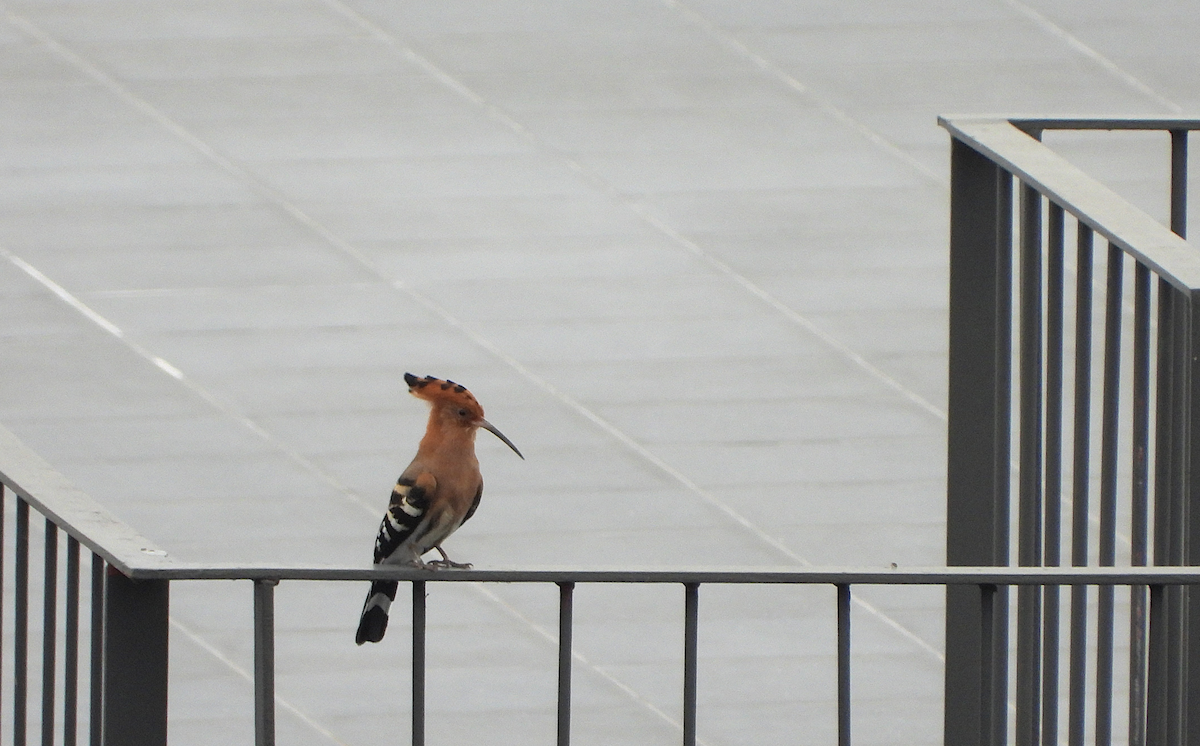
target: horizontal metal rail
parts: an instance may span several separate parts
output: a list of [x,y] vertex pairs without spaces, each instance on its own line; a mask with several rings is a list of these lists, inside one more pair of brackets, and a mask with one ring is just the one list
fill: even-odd
[[[1172,131],[1176,130],[1191,131],[1200,130],[1200,119],[1192,118],[1133,117],[1111,118],[1046,117],[1016,117],[1004,119],[1026,132],[1035,132],[1045,130],[1123,131]],[[944,118],[951,121],[980,120],[975,117],[958,117],[950,116]]]
[[413,582],[691,584],[925,585],[951,586],[988,584],[1005,586],[1084,585],[1185,585],[1200,584],[1200,567],[937,567],[894,569],[850,569],[839,567],[754,567],[748,568],[635,566],[606,568],[575,566],[523,568],[421,569],[405,567],[368,566],[344,567],[221,565],[182,562],[171,568],[156,568],[136,571],[130,578],[137,580],[260,580],[347,581],[394,580]]

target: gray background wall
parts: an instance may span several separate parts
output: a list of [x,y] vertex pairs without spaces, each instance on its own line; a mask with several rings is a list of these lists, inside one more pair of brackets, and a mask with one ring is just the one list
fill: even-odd
[[[1196,114],[1200,9],[1184,2],[970,1],[779,2],[661,1],[94,0],[0,4],[0,421],[125,521],[182,558],[365,565],[390,485],[409,459],[424,425],[425,407],[405,394],[402,372],[449,377],[468,386],[529,459],[523,463],[485,433],[478,444],[488,489],[478,514],[446,547],[475,565],[933,565],[943,560],[948,144],[937,113]],[[833,590],[707,588],[702,597],[700,736],[706,744],[829,743],[833,736]],[[553,737],[554,588],[432,587],[430,602],[430,743],[548,744]],[[365,586],[288,583],[278,589],[281,744],[361,744],[406,740],[408,657],[403,603],[384,644],[356,649],[351,640]],[[673,588],[580,588],[575,741],[608,744],[677,742],[682,592]],[[941,592],[862,589],[855,612],[856,742],[917,744],[940,742]],[[226,582],[173,588],[172,742],[223,745],[250,739],[250,587]],[[1141,134],[1047,138],[1160,220],[1165,214],[1166,139]]]

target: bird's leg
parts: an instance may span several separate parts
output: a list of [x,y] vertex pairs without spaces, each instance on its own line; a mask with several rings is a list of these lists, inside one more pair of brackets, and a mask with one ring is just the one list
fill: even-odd
[[440,546],[434,546],[443,559],[430,561],[425,563],[425,567],[432,568],[445,568],[468,569],[472,567],[472,563],[460,563],[452,561]]

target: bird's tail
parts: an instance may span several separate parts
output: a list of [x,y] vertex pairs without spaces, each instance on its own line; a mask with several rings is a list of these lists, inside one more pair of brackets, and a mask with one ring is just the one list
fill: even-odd
[[398,585],[397,581],[373,581],[365,602],[357,632],[356,639],[357,644],[361,645],[365,642],[379,642],[384,636],[388,622],[388,611],[396,596]]

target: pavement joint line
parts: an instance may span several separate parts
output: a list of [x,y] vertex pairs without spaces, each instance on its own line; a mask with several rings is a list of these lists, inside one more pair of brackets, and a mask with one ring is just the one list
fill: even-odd
[[[6,10],[9,22],[43,43],[94,80],[200,152],[232,176],[259,190],[264,197],[325,239],[333,246],[360,263],[362,267],[433,311],[446,322],[564,404],[594,423],[779,553],[803,566],[812,564],[796,553],[622,431],[536,374],[426,296],[385,275],[353,245],[293,204],[283,195],[259,181],[254,175],[221,154],[197,136],[91,63],[63,45],[27,19]],[[298,465],[308,470],[374,515],[379,514],[359,496],[307,458],[284,445],[262,426],[187,377],[180,371],[177,379],[206,401],[276,447]],[[873,606],[855,597],[854,601],[871,614],[875,615],[921,649],[940,659],[943,655],[935,647]],[[395,47],[402,46],[392,36],[336,0],[324,0],[331,7],[342,7],[347,17],[358,19],[368,29],[376,29]],[[159,364],[160,358],[124,337],[118,336],[140,355],[174,377],[170,369]],[[64,298],[73,296],[44,276],[40,276],[59,289],[54,292]],[[510,119],[528,138],[534,136],[521,125]],[[78,308],[88,308],[76,298],[73,304]],[[478,103],[487,104],[481,97],[473,94]],[[5,250],[4,256],[15,256]],[[432,68],[441,70],[427,60]],[[443,71],[442,75],[455,80]],[[90,311],[97,318],[104,318]]]
[[[126,344],[141,357],[150,361],[199,395],[208,403],[247,426],[256,434],[283,451],[298,464],[323,475],[322,471],[302,455],[292,452],[274,439],[270,433],[203,388],[187,379],[177,368],[126,337],[118,327],[87,306],[41,272],[0,246],[0,253],[84,316]],[[574,658],[638,703],[678,729],[682,729],[681,725],[627,684],[598,667],[577,650],[573,650]],[[173,616],[169,622],[196,644],[253,685],[253,676],[234,662],[218,648]],[[544,639],[554,639],[549,633],[483,584],[471,583],[472,588],[517,619],[524,622]],[[348,746],[315,720],[276,694],[275,701],[307,725],[339,746]],[[923,643],[900,625],[884,616],[884,620],[904,635]],[[353,495],[356,501],[373,516],[378,514],[357,495]],[[859,601],[865,607],[878,614],[871,606]],[[777,547],[789,551],[779,542]],[[688,479],[680,473],[679,478]],[[749,522],[742,519],[748,527]]]
[[[445,321],[599,427],[666,473],[755,536],[792,561],[810,567],[812,563],[763,530],[628,435],[540,377],[417,291],[406,290],[410,295],[443,317]],[[120,329],[31,265],[0,246],[0,253],[77,311],[120,340],[140,356],[174,377],[212,406],[241,423],[304,468],[336,486],[341,484],[308,459],[277,441],[269,431],[185,376],[178,369],[126,337]],[[936,648],[857,594],[852,597],[853,602],[904,638],[944,663],[944,655]],[[577,651],[572,651],[576,658],[594,672],[670,723],[676,722],[625,683],[595,665]],[[212,645],[172,617],[172,622],[192,640],[244,677],[249,676]],[[534,628],[542,636],[549,634],[481,584],[471,584],[481,593]],[[282,705],[311,726],[333,738],[303,712],[277,698]],[[378,513],[356,494],[345,493],[373,516]],[[403,289],[402,284],[395,280],[396,289]]]
[[[640,200],[623,192],[607,180],[575,159],[544,142],[526,126],[430,60],[403,43],[392,34],[338,0],[325,0],[326,4],[360,25],[375,38],[386,43],[440,82],[484,110],[486,114],[538,148],[557,157],[586,181],[616,202],[631,210],[647,224],[722,275],[810,334],[890,389],[941,421],[947,420],[946,412],[906,386],[797,311],[773,296],[769,292],[722,260],[711,254],[656,215]],[[932,172],[875,133],[876,138],[929,176]],[[843,115],[850,123],[855,121],[847,115]],[[663,0],[670,5],[674,0]]]
[[944,176],[909,154],[871,127],[855,118],[851,114],[788,73],[701,13],[690,7],[681,0],[662,0],[663,4],[678,12],[720,44],[751,63],[792,91],[816,106],[819,111],[852,130],[880,149],[914,169],[931,182],[945,190],[949,188]]
[[[682,732],[683,728],[681,723],[643,696],[636,690],[591,661],[572,646],[572,658],[585,666],[595,674],[678,731]],[[530,627],[541,639],[557,647],[558,637],[500,597],[497,593],[484,584],[472,583],[473,587],[499,607],[506,613]],[[697,744],[707,744],[702,738],[697,737]]]
[[[761,542],[791,561],[804,566],[812,566],[812,562],[791,549],[783,542],[765,531],[717,496],[704,488],[618,427],[535,373],[518,360],[509,355],[488,339],[469,327],[433,301],[417,291],[407,289],[409,294],[473,341],[565,405],[603,430],[616,440],[679,483]],[[944,655],[935,647],[876,607],[855,595],[852,601],[907,639],[939,660],[944,661]],[[404,288],[402,281],[394,281],[398,288]]]
[[1107,72],[1163,107],[1176,114],[1183,114],[1184,108],[1162,95],[1131,73],[1125,70],[1116,63],[1043,14],[1019,0],[1000,0],[1005,4],[1017,11],[1031,20],[1045,31],[1063,42],[1073,49],[1094,62]]
[[[239,665],[218,648],[174,616],[170,616],[169,621],[171,625],[199,647],[214,657],[241,678],[248,682],[253,688],[254,678],[251,673]],[[347,742],[343,741],[324,725],[307,715],[294,705],[276,693],[273,699],[277,705],[288,712],[316,732],[338,746],[350,746]]]
[[0,254],[86,318],[122,342],[128,349],[178,381],[201,400],[248,429],[294,463],[308,471],[351,501],[360,505],[374,516],[378,514],[365,500],[335,477],[319,467],[316,463],[285,445],[255,421],[243,413],[234,405],[225,401],[187,376],[177,367],[130,338],[116,325],[88,306],[60,285],[1,245]]

